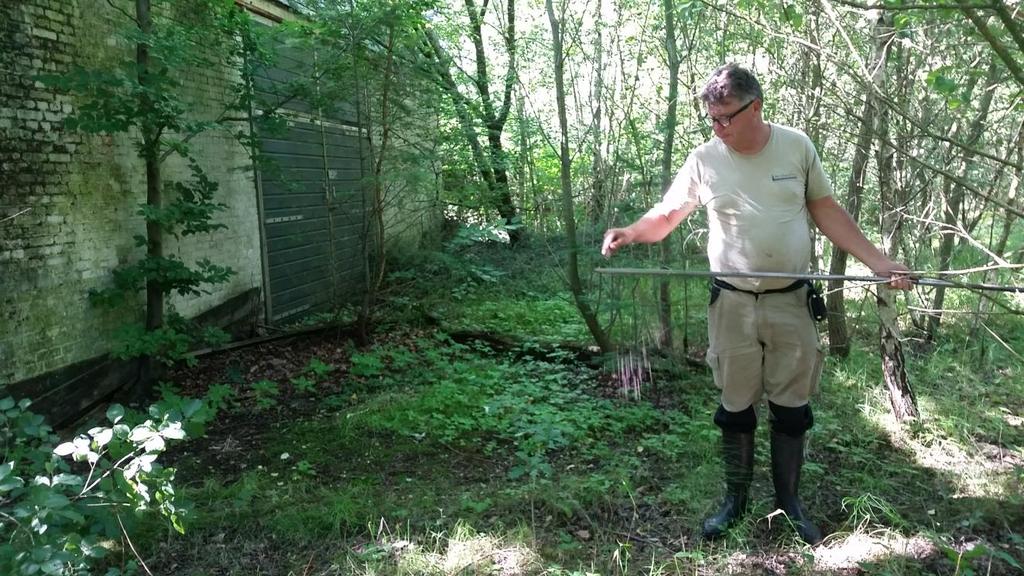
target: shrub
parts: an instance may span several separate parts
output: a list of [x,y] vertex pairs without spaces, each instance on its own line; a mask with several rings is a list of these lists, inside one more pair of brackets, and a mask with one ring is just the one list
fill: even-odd
[[[174,469],[161,467],[156,461],[169,442],[186,438],[185,423],[208,416],[201,400],[180,400],[174,403],[162,402],[150,408],[147,416],[139,415],[140,424],[129,424],[123,407],[114,404],[105,413],[110,425],[94,427],[62,444],[42,416],[29,411],[30,400],[16,401],[8,396],[0,402],[0,574],[89,575],[118,541],[126,540],[133,517],[146,511],[159,511],[179,533],[183,531],[183,511],[176,502],[173,486]],[[107,576],[134,572],[135,562],[128,562],[123,569],[109,568]]]

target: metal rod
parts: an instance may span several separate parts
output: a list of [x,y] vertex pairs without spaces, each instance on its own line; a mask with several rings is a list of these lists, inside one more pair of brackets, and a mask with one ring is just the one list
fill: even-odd
[[[627,276],[701,277],[705,278],[718,277],[727,278],[731,277],[752,278],[775,278],[817,280],[840,280],[878,284],[886,284],[891,280],[885,277],[806,273],[756,272],[739,272],[637,268],[596,268],[595,272],[608,275]],[[913,283],[924,286],[1018,293],[1024,294],[1024,287],[962,282],[923,277],[911,277]]]

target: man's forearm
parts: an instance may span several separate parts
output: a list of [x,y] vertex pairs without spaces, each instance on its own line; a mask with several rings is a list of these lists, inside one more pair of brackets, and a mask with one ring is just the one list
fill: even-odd
[[823,230],[832,243],[870,267],[874,267],[878,262],[885,259],[884,254],[872,243],[867,238],[847,214],[845,221],[836,222],[831,227],[831,231]]
[[884,254],[871,242],[864,235],[847,211],[830,198],[821,200],[808,204],[808,208],[815,223],[834,245],[851,254],[873,270],[882,263],[888,260]]
[[688,204],[680,208],[667,213],[657,207],[653,208],[638,220],[628,227],[633,235],[633,241],[641,243],[654,243],[662,240],[691,213],[694,207]]

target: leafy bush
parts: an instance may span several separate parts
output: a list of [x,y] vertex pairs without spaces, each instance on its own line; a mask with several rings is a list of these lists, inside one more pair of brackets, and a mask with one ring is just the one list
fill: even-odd
[[304,393],[310,393],[316,390],[316,382],[313,380],[305,376],[291,378],[290,381],[296,391]]
[[[184,531],[184,513],[175,500],[173,469],[160,466],[156,461],[169,442],[186,438],[185,425],[196,418],[205,419],[203,401],[178,399],[173,403],[163,402],[151,407],[147,417],[137,424],[128,424],[123,407],[112,404],[106,414],[110,426],[97,426],[67,442],[61,443],[43,417],[28,410],[30,400],[0,399],[0,446],[3,463],[0,467],[0,570],[3,574],[87,575],[105,559],[113,543],[128,539],[127,527],[137,514],[154,510],[166,517],[177,531]],[[110,568],[105,575],[112,576],[136,571],[134,561],[121,568]]]
[[317,358],[312,358],[309,362],[306,368],[306,372],[313,376],[316,381],[322,381],[328,377],[331,372],[335,369],[335,366],[328,364]]
[[280,390],[278,384],[270,380],[265,379],[252,383],[251,386],[257,410],[264,410],[276,406],[278,403],[277,398],[280,394]]

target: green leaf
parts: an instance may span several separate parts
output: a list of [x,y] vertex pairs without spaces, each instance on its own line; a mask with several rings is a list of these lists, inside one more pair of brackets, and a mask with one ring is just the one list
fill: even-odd
[[107,549],[100,545],[94,537],[85,537],[79,545],[81,550],[88,557],[100,559],[107,556]]
[[993,556],[1002,560],[1010,565],[1015,568],[1019,570],[1023,568],[1014,558],[1007,553],[1001,550],[991,550]]
[[62,473],[54,476],[52,481],[53,485],[81,486],[84,482],[80,476],[73,474]]
[[969,550],[965,551],[961,554],[961,558],[966,561],[972,560],[988,554],[991,551],[984,544],[978,544]]
[[125,412],[123,406],[116,404],[112,404],[107,410],[106,415],[108,419],[111,423],[116,424],[123,418]]
[[203,401],[196,399],[192,399],[183,406],[182,411],[184,418],[190,418],[200,410],[203,406]]
[[9,396],[0,400],[0,411],[5,411],[13,408],[16,404],[12,397]]
[[958,84],[952,79],[944,74],[951,68],[948,66],[944,66],[931,71],[926,78],[926,82],[932,89],[941,94],[948,96],[956,92],[958,88]]
[[8,476],[12,471],[14,466],[14,462],[8,462],[0,466],[0,480],[1,480]]
[[783,3],[781,7],[784,19],[798,29],[802,26],[804,18],[803,14],[797,6]]
[[46,507],[57,509],[64,508],[70,505],[70,500],[62,494],[54,492],[49,492],[44,499],[43,504]]
[[78,524],[82,524],[86,521],[85,517],[80,513],[72,509],[66,509],[55,512],[60,516],[68,519]]

